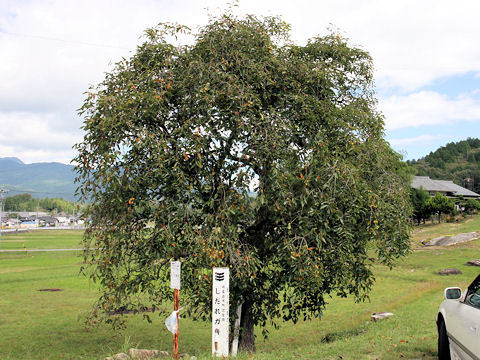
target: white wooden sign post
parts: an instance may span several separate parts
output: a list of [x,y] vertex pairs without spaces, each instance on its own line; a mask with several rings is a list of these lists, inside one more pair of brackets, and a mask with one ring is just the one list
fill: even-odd
[[181,265],[181,261],[171,261],[171,267],[170,278],[171,288],[174,289],[174,311],[176,311],[176,325],[177,323],[176,331],[174,334],[173,359],[178,360],[178,342],[179,332],[178,330],[179,326],[178,321],[179,323],[179,317],[178,313],[179,307],[179,297]]
[[171,262],[171,266],[170,279],[171,289],[180,289],[180,281],[181,275],[180,277],[181,267],[181,262],[179,261],[173,261]]
[[212,356],[229,356],[229,267],[224,267],[222,268],[213,268],[213,284],[212,307]]

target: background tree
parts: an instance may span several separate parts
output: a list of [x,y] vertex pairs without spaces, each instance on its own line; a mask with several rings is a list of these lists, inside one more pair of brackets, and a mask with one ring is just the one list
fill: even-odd
[[432,214],[438,214],[439,224],[441,221],[441,214],[448,214],[453,215],[455,212],[455,205],[453,201],[447,197],[437,192],[434,197],[432,197],[428,200],[426,205],[429,210]]
[[419,189],[415,189],[411,188],[411,199],[413,207],[413,217],[419,225],[422,220],[428,219],[432,214],[432,209],[427,205],[430,198],[430,196],[428,192],[421,188]]
[[321,315],[327,294],[350,295],[363,300],[374,282],[371,267],[378,260],[388,265],[408,251],[410,207],[407,176],[401,176],[405,167],[383,138],[383,118],[377,111],[373,91],[371,58],[365,51],[347,46],[347,41],[337,34],[311,39],[306,46],[295,45],[288,38],[288,26],[277,18],[235,17],[228,14],[212,20],[194,36],[193,45],[175,46],[167,42],[168,36],[185,29],[179,26],[163,26],[147,30],[147,38],[132,57],[119,63],[100,85],[89,92],[81,111],[84,118],[85,139],[76,146],[79,193],[91,202],[87,211],[91,219],[85,237],[85,257],[91,265],[90,274],[104,289],[92,316],[100,316],[116,309],[154,308],[171,298],[168,280],[169,262],[173,259],[182,260],[182,282],[185,305],[193,316],[209,319],[211,306],[211,266],[231,266],[231,315],[238,304],[243,303],[240,349],[255,350],[253,326]]
[[41,199],[33,198],[31,194],[25,193],[23,194],[10,196],[5,199],[5,211],[27,211],[34,212],[32,211],[65,212],[71,214],[77,211],[78,213],[79,204],[60,198],[48,198]]
[[467,199],[462,205],[464,209],[464,210],[467,214],[471,214],[475,212],[476,211],[480,210],[480,203],[478,200],[474,199]]
[[34,211],[35,206],[37,205],[33,199],[32,195],[27,193],[16,195],[10,196],[5,198],[4,207],[5,211]]

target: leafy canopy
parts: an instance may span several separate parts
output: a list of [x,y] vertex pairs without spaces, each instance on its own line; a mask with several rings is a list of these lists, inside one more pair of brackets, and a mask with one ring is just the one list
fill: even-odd
[[351,295],[363,300],[374,281],[370,266],[377,260],[389,265],[408,251],[410,205],[407,177],[400,175],[404,166],[383,138],[383,117],[377,110],[373,91],[371,58],[365,51],[350,47],[345,39],[336,34],[313,38],[304,46],[293,44],[288,37],[288,26],[277,18],[237,17],[228,14],[213,19],[195,35],[193,45],[175,46],[166,40],[184,27],[161,26],[147,31],[147,38],[132,57],[117,64],[101,84],[89,92],[81,111],[84,118],[85,139],[77,145],[76,168],[80,194],[91,203],[88,210],[91,220],[85,238],[85,257],[91,265],[90,274],[103,285],[103,293],[98,302],[97,315],[122,308],[156,307],[172,297],[168,280],[169,262],[173,259],[182,260],[182,297],[193,314],[208,318],[211,307],[211,266],[231,266],[231,307],[244,302],[244,313],[251,316],[255,324],[265,325],[267,320],[307,318],[320,315],[328,294]]

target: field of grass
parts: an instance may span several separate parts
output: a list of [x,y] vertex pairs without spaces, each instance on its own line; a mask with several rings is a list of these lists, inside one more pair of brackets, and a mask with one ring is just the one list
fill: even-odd
[[[258,359],[437,359],[435,317],[445,287],[457,285],[464,287],[479,273],[480,269],[464,265],[467,260],[480,257],[480,240],[444,248],[416,248],[392,270],[382,266],[375,267],[376,282],[369,302],[356,304],[350,299],[331,298],[322,319],[305,322],[283,324],[278,331],[271,327],[268,339],[257,337],[257,354],[240,354],[239,360]],[[74,250],[66,252],[38,252],[0,253],[0,360],[25,359],[100,359],[131,347],[149,348],[171,351],[172,337],[163,324],[165,316],[153,316],[153,323],[149,324],[138,316],[130,316],[126,330],[116,331],[104,325],[85,330],[83,319],[97,295],[96,286],[78,273],[81,263],[80,252]],[[78,232],[40,231],[2,236],[1,249],[77,248],[82,234]],[[180,324],[180,352],[195,355],[200,359],[210,359],[210,324],[192,321],[185,317]],[[443,235],[480,230],[480,215],[458,223],[423,226],[416,228],[412,243],[417,244],[423,239]],[[434,272],[448,267],[458,267],[464,274],[451,277],[442,277]],[[382,311],[394,312],[394,317],[378,322],[370,322],[370,314]],[[41,289],[61,289],[61,291],[37,291]]]
[[430,240],[434,238],[439,236],[443,236],[454,235],[460,233],[466,233],[480,231],[480,216],[477,215],[473,216],[470,215],[465,218],[457,217],[459,221],[449,222],[443,222],[439,224],[435,222],[422,225],[416,228],[414,233],[412,237],[412,242],[414,247],[419,245],[422,240]]
[[83,231],[75,230],[50,230],[41,230],[35,231],[4,234],[1,236],[0,249],[9,250],[24,250],[25,247],[27,250],[42,249],[61,249],[80,248],[82,247],[80,243],[83,235]]

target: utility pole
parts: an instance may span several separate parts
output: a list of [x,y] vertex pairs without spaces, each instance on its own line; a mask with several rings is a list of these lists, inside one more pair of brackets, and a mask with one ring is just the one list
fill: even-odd
[[1,235],[2,221],[3,213],[4,199],[4,195],[9,191],[2,188],[0,188],[0,247],[1,245]]

